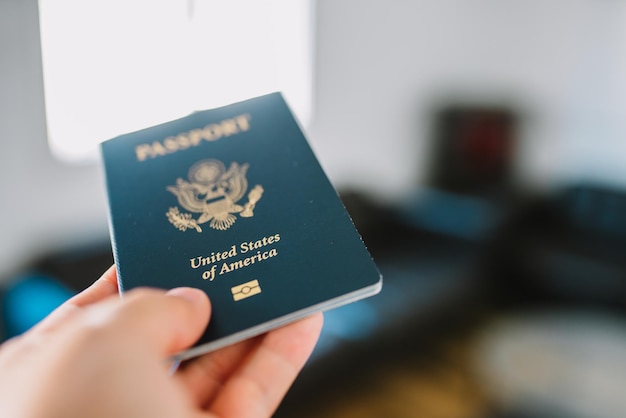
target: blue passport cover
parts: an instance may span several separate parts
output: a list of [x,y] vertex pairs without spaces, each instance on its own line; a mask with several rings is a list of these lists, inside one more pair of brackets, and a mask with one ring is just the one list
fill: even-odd
[[109,222],[120,293],[142,285],[167,289],[180,286],[198,287],[206,291],[212,302],[212,318],[204,334],[194,347],[178,356],[182,360],[264,332],[317,311],[333,308],[377,293],[383,284],[381,276],[336,192],[324,173],[281,94],[274,93],[220,108],[195,113],[180,119],[105,141],[101,147],[109,205]]

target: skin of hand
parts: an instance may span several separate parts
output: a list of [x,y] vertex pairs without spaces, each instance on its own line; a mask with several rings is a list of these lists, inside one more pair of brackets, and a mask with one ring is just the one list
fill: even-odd
[[191,346],[202,333],[210,319],[210,303],[205,293],[198,289],[180,288],[167,291],[152,289],[136,289],[125,293],[123,298],[119,298],[115,270],[113,266],[90,287],[66,302],[40,323],[24,334],[8,341],[0,347],[0,416],[20,418],[49,417],[69,418],[130,417],[244,417],[269,417],[276,409],[312,351],[321,331],[323,315],[317,314],[262,335],[187,361],[173,375],[167,359],[173,354]]

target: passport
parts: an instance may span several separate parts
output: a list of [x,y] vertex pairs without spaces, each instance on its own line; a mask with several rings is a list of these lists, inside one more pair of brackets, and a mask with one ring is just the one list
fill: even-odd
[[181,286],[201,288],[208,294],[212,304],[212,317],[203,335],[192,348],[175,356],[182,360],[249,338],[316,312],[334,308],[378,293],[382,286],[382,277],[336,192],[316,158],[300,127],[280,93],[274,93],[215,109],[195,112],[183,118],[111,139],[100,144],[109,208],[109,225],[120,293],[144,286],[168,289]]

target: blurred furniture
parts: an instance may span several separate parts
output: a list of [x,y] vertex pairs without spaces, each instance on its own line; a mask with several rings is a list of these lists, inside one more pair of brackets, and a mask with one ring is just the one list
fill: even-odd
[[495,290],[495,301],[505,305],[513,303],[524,304],[564,304],[622,311],[626,305],[626,192],[595,185],[580,185],[570,187],[555,194],[531,200],[518,207],[491,242],[487,263],[489,272],[489,287]]

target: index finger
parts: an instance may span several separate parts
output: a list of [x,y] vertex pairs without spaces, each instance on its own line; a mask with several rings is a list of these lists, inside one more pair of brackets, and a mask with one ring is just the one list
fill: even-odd
[[80,307],[92,304],[104,299],[109,296],[118,293],[117,274],[115,265],[111,265],[103,274],[103,275],[87,288],[70,299],[65,303]]
[[61,305],[34,327],[33,331],[38,332],[44,332],[49,331],[55,328],[66,320],[70,316],[84,307],[100,301],[110,296],[118,293],[117,277],[115,264],[106,270],[101,277],[86,289],[69,299]]

